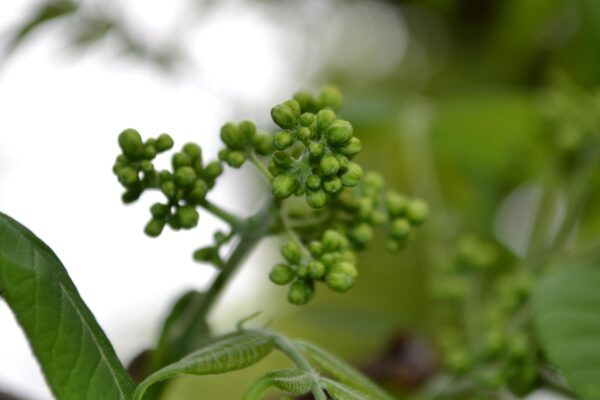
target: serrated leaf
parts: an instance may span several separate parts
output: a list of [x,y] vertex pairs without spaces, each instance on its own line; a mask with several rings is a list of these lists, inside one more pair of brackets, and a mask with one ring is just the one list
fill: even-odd
[[366,394],[362,393],[357,390],[339,382],[334,381],[326,378],[321,378],[320,381],[322,387],[326,389],[329,396],[336,400],[372,400],[379,399],[370,396]]
[[346,384],[372,396],[377,399],[386,400],[393,400],[393,398],[379,387],[367,377],[355,368],[338,357],[330,353],[324,349],[314,344],[306,342],[300,341],[296,343],[304,353],[305,352],[312,361],[341,382]]
[[308,372],[295,368],[290,368],[271,372],[256,381],[244,396],[243,400],[255,400],[260,399],[263,394],[270,388],[274,387],[289,394],[296,396],[303,395],[311,391],[312,379]]
[[46,379],[55,397],[62,400],[77,399],[130,399],[133,391],[133,385],[104,333],[83,301],[64,267],[52,250],[24,226],[0,212],[0,290],[24,331],[40,364]]
[[533,317],[538,336],[550,360],[560,369],[579,398],[586,400],[600,399],[600,268],[565,268],[565,269],[548,277],[540,282],[533,295]]
[[206,375],[226,373],[248,367],[258,362],[267,356],[274,349],[274,339],[271,335],[258,331],[242,331],[228,336],[204,348],[192,353],[176,363],[171,364],[151,375],[139,385],[134,394],[134,400],[141,400],[146,390],[155,383],[180,375]]

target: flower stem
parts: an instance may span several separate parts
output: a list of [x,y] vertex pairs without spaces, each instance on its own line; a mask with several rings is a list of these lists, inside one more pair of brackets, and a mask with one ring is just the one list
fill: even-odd
[[234,228],[240,227],[243,223],[242,219],[224,210],[218,206],[208,200],[204,200],[201,204],[202,207],[227,223]]
[[250,151],[250,159],[252,163],[263,177],[269,182],[273,181],[273,177],[272,175],[261,160],[258,157],[254,151]]

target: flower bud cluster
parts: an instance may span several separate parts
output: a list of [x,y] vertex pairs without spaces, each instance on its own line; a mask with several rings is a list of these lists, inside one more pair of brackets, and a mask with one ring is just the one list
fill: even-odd
[[363,172],[359,164],[351,161],[361,150],[361,141],[353,135],[353,127],[349,122],[337,117],[334,111],[341,105],[342,99],[338,91],[331,87],[325,87],[317,98],[306,92],[297,93],[293,98],[274,107],[271,111],[272,119],[282,130],[274,134],[273,141],[274,152],[268,164],[269,172],[273,175],[272,188],[273,193],[277,198],[284,199],[293,195],[300,196],[304,195],[309,206],[316,209],[324,207],[329,197],[341,191],[343,187],[354,187],[360,182]]
[[274,266],[269,276],[271,281],[279,285],[290,285],[288,292],[288,300],[293,304],[299,305],[307,303],[314,296],[315,283],[319,281],[323,282],[332,290],[339,292],[345,292],[353,287],[358,273],[355,266],[356,258],[345,235],[337,230],[329,229],[324,232],[319,240],[310,241],[307,247],[294,240],[287,241],[280,247],[285,262]]
[[196,209],[205,199],[206,194],[214,185],[217,178],[223,171],[220,162],[203,163],[201,149],[197,144],[191,143],[185,144],[180,151],[173,154],[171,161],[172,169],[156,171],[153,161],[156,155],[172,148],[174,144],[170,136],[162,133],[158,138],[151,138],[143,142],[139,133],[132,129],[127,129],[120,134],[118,140],[123,154],[118,156],[113,169],[120,182],[127,189],[122,197],[124,202],[129,203],[138,199],[145,190],[152,189],[160,190],[166,198],[165,202],[159,202],[152,205],[150,209],[152,217],[144,229],[147,235],[154,237],[159,236],[167,223],[173,230],[184,229],[189,229],[197,225],[199,215]]
[[251,121],[246,120],[237,125],[230,122],[222,126],[220,133],[221,141],[227,146],[218,153],[219,159],[234,168],[240,168],[249,156],[249,151],[253,150],[260,155],[266,156],[273,152],[272,139],[269,134],[261,133],[257,133],[255,124]]

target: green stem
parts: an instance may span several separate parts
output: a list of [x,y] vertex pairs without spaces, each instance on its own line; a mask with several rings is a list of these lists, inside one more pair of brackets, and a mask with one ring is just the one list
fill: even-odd
[[208,200],[204,200],[200,205],[205,209],[224,221],[234,228],[240,227],[243,223],[242,219],[224,210],[218,206]]
[[273,181],[273,177],[265,165],[258,157],[254,151],[250,151],[250,159],[252,163],[265,179],[269,182]]
[[306,372],[311,376],[312,384],[312,392],[316,400],[328,400],[322,389],[319,381],[319,377],[316,371],[311,366],[301,353],[297,350],[293,343],[283,336],[277,335],[275,337],[276,346],[294,362],[298,368]]

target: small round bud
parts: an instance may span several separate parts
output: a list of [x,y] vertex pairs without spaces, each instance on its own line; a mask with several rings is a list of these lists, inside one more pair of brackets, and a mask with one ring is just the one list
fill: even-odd
[[172,159],[172,163],[173,169],[177,170],[178,169],[185,166],[191,166],[191,160],[189,156],[185,153],[181,152],[178,152],[173,154]]
[[374,189],[380,189],[384,187],[384,178],[379,173],[371,171],[367,172],[369,173],[366,173],[364,181],[364,185]]
[[306,112],[302,114],[299,119],[300,125],[304,127],[309,127],[315,120],[315,115],[311,113],[307,112]]
[[416,225],[420,225],[424,223],[429,213],[429,209],[427,204],[423,200],[418,199],[410,201],[408,205],[407,212],[407,216],[411,223]]
[[152,205],[150,209],[151,213],[154,218],[162,219],[166,218],[169,212],[169,206],[165,204],[160,203],[156,203]]
[[308,176],[306,180],[306,186],[311,190],[316,190],[320,189],[321,185],[321,178],[317,175],[312,175]]
[[401,240],[390,238],[388,239],[387,239],[385,243],[386,249],[388,251],[391,253],[396,253],[402,250],[406,245],[406,240]]
[[164,133],[159,135],[159,136],[156,140],[154,145],[158,153],[159,152],[163,152],[169,150],[173,147],[174,143],[173,139],[166,133]]
[[290,146],[294,143],[294,137],[292,133],[288,131],[281,131],[277,133],[276,133],[273,138],[273,143],[274,147],[280,150],[283,150]]
[[299,104],[303,112],[312,111],[315,107],[315,100],[309,92],[303,91],[300,92],[296,93],[293,97]]
[[301,113],[301,107],[298,101],[292,99],[284,102],[283,104],[287,106],[291,109],[292,109],[296,118],[300,117]]
[[352,187],[357,185],[360,181],[362,177],[363,173],[362,169],[359,164],[353,163],[349,163],[347,167],[346,172],[343,173],[341,177],[342,183],[345,186]]
[[321,90],[320,97],[321,106],[325,108],[329,108],[333,110],[337,110],[341,107],[343,100],[342,96],[338,89],[334,87],[329,85],[330,86],[326,86]]
[[340,146],[345,144],[351,139],[353,134],[353,130],[352,126],[348,121],[342,120],[336,120],[330,124],[326,131],[327,142],[332,146]]
[[374,225],[380,225],[384,223],[386,219],[385,213],[380,210],[374,210],[371,215],[370,218],[370,222]]
[[202,152],[200,146],[194,143],[186,143],[183,147],[182,151],[189,156],[192,162],[195,163],[201,163],[202,161]]
[[342,293],[346,292],[354,286],[355,282],[355,278],[343,272],[336,271],[334,272],[328,272],[326,275],[325,280],[328,287],[332,290]]
[[250,140],[256,133],[256,128],[255,124],[251,121],[247,120],[241,122],[238,126],[240,132],[244,135],[246,139]]
[[316,279],[321,279],[325,274],[326,267],[320,262],[315,260],[312,261],[307,264],[308,272],[308,274],[311,278]]
[[340,163],[334,155],[328,154],[321,158],[320,163],[320,168],[324,175],[329,176],[336,175],[340,168]]
[[361,142],[358,138],[354,137],[352,137],[348,142],[338,149],[339,152],[344,155],[350,158],[351,158],[358,154],[362,150],[362,146]]
[[366,197],[360,199],[358,205],[358,214],[359,218],[365,220],[371,218],[372,214],[374,210],[374,202],[372,198]]
[[297,121],[296,114],[294,110],[288,105],[284,104],[281,104],[274,107],[271,111],[271,115],[274,122],[279,126],[284,129],[291,129],[296,125]]
[[257,134],[251,138],[251,143],[254,149],[258,154],[266,156],[273,152],[273,141],[270,135],[264,134]]
[[239,168],[242,166],[246,159],[245,154],[239,151],[230,151],[227,157],[226,161],[231,167],[235,168]]
[[141,159],[144,155],[144,145],[141,136],[137,130],[129,128],[123,131],[119,134],[118,141],[119,145],[125,156],[132,160],[136,160]]
[[323,187],[327,192],[332,193],[336,193],[341,190],[342,186],[342,182],[339,178],[335,177],[324,180]]
[[310,155],[316,158],[319,158],[323,156],[325,149],[325,148],[324,144],[320,143],[312,142],[314,143],[310,143],[308,148]]
[[373,238],[373,230],[369,224],[365,223],[361,223],[353,228],[351,231],[352,238],[361,243],[365,243],[371,241]]
[[170,171],[166,170],[163,170],[159,172],[158,177],[161,183],[172,180],[172,175]]
[[230,150],[228,149],[221,149],[220,151],[219,149],[218,156],[219,160],[224,161],[226,161],[228,156],[230,152]]
[[294,279],[296,275],[292,268],[288,265],[284,264],[278,264],[274,266],[269,275],[269,279],[274,283],[278,285],[285,285],[289,283]]
[[155,158],[157,152],[156,151],[155,147],[152,145],[146,145],[144,148],[143,154],[143,158],[149,160]]
[[408,206],[408,199],[404,196],[398,194],[394,192],[391,192],[386,195],[385,204],[389,214],[392,216],[399,216],[403,214],[406,210]]
[[323,246],[321,242],[317,241],[312,241],[308,243],[308,248],[310,252],[313,257],[318,258],[323,254]]
[[336,116],[334,112],[330,110],[326,109],[327,110],[322,110],[317,113],[317,128],[318,132],[322,133],[326,131],[329,126],[335,121]]
[[129,189],[122,194],[121,199],[123,203],[128,204],[138,200],[142,193],[142,191],[138,189]]
[[307,204],[312,208],[319,209],[317,208],[321,208],[326,205],[327,199],[327,194],[322,190],[317,190],[315,191],[311,191],[307,193],[306,198]]
[[328,272],[342,272],[354,278],[358,277],[358,272],[354,264],[349,262],[343,261],[342,262],[338,262],[333,265],[329,270]]
[[308,267],[305,265],[300,265],[296,270],[296,275],[300,278],[304,278],[308,276],[309,270],[308,272]]
[[302,305],[308,303],[314,295],[314,285],[310,282],[298,280],[291,284],[288,293],[288,299],[290,303],[297,305]]
[[287,168],[291,167],[294,162],[293,158],[286,152],[284,151],[277,151],[273,153],[273,161],[275,162],[278,167]]
[[408,237],[411,232],[411,224],[407,219],[403,218],[398,218],[393,221],[391,226],[390,231],[391,236],[397,239],[404,239]]
[[311,139],[313,132],[308,128],[306,127],[302,127],[298,129],[297,134],[298,139],[304,142],[305,142]]
[[222,141],[229,149],[236,150],[240,150],[244,149],[245,145],[245,139],[244,135],[235,124],[231,123],[227,123],[222,126],[220,133],[220,137]]
[[138,182],[138,174],[136,170],[130,167],[122,167],[118,172],[118,178],[122,185],[126,187],[132,186]]
[[140,162],[140,170],[144,172],[145,174],[149,174],[153,172],[154,170],[154,166],[151,161],[147,160],[144,160]]
[[320,257],[320,261],[327,267],[331,265],[335,262],[334,256],[330,253],[325,253]]
[[216,247],[212,246],[208,246],[196,250],[193,254],[194,261],[195,260],[199,262],[211,262],[216,259],[218,259],[218,250]]
[[289,241],[281,246],[281,253],[286,260],[291,264],[298,264],[301,260],[301,254],[299,246],[294,242]]
[[162,219],[152,218],[145,227],[144,231],[148,236],[152,237],[156,237],[160,235],[163,229],[165,224],[165,220],[163,219]]
[[278,198],[283,199],[288,197],[292,195],[295,190],[297,185],[297,181],[295,177],[289,174],[283,174],[275,177],[272,182],[272,191],[274,195]]
[[179,168],[175,171],[174,178],[176,185],[183,188],[187,188],[191,187],[194,183],[196,179],[196,175],[194,169],[188,166]]
[[199,217],[199,215],[195,207],[186,205],[184,206],[178,207],[176,212],[175,217],[179,225],[183,228],[189,229],[197,225]]
[[208,163],[204,169],[203,173],[206,178],[210,180],[214,180],[215,179],[222,174],[223,170],[223,168],[219,162],[218,161],[214,161],[209,163]]
[[331,229],[327,229],[323,234],[322,239],[323,246],[326,252],[336,251],[346,247],[348,244],[346,237],[337,231]]
[[188,196],[188,198],[192,203],[198,204],[204,200],[208,191],[208,188],[206,182],[200,179],[199,179],[194,182],[193,187]]

